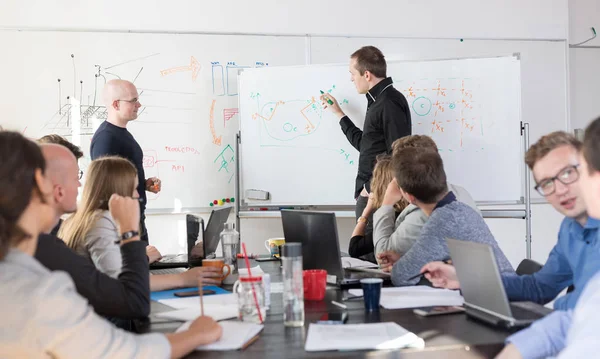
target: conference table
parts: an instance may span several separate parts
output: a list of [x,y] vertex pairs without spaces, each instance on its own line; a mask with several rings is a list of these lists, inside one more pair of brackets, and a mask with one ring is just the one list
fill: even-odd
[[[185,358],[356,358],[492,358],[502,349],[504,340],[511,333],[488,326],[469,318],[464,314],[454,314],[426,317],[422,317],[413,313],[412,309],[388,310],[381,308],[379,312],[365,312],[363,300],[345,301],[349,324],[384,322],[395,322],[424,339],[425,349],[407,349],[392,351],[349,351],[305,352],[304,345],[309,324],[317,322],[324,313],[344,311],[345,310],[331,303],[332,300],[342,302],[344,297],[348,296],[347,290],[328,286],[324,301],[305,301],[305,326],[300,328],[288,328],[283,325],[282,293],[271,293],[271,305],[264,322],[264,328],[258,340],[242,351],[215,352],[199,351],[193,352]],[[173,332],[183,323],[156,317],[156,313],[174,309],[153,300],[151,304],[151,314],[149,320],[137,326],[140,332]],[[280,262],[260,262],[263,271],[270,274],[272,283],[282,282]],[[231,290],[231,286],[224,286],[225,289]],[[251,266],[256,266],[256,262],[252,261]]]

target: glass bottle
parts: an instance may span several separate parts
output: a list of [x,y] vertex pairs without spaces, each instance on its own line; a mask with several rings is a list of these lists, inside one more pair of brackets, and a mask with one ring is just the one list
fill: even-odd
[[305,321],[304,312],[303,267],[302,247],[301,243],[287,243],[282,246],[282,253],[281,257],[282,261],[283,289],[283,315],[284,325],[290,327],[299,327],[303,326]]

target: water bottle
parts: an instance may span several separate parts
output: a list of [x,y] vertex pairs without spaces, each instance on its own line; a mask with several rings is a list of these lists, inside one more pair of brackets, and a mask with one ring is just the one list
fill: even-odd
[[238,269],[237,262],[237,255],[239,252],[239,234],[234,227],[234,223],[224,223],[224,229],[220,235],[220,239],[222,247],[224,262],[230,266],[231,270],[231,274],[224,280],[224,284],[233,284],[237,278]]
[[301,243],[287,243],[282,246],[283,252],[281,255],[282,263],[283,287],[283,315],[284,325],[290,327],[300,327],[304,325],[304,300],[303,277],[303,268],[302,247]]

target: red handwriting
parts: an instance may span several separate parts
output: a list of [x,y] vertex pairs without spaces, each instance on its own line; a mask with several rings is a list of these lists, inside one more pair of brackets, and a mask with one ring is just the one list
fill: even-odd
[[143,166],[144,168],[153,167],[155,163],[155,159],[154,156],[150,156],[146,155],[144,156],[143,157]]
[[184,153],[185,154],[189,153],[197,155],[201,154],[200,153],[197,149],[191,147],[183,146],[177,147],[165,146],[165,151],[168,152]]
[[185,172],[185,169],[183,165],[172,165],[172,171],[175,172]]

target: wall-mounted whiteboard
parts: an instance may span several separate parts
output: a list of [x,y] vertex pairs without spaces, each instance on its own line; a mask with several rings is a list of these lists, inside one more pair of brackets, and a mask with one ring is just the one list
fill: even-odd
[[[337,120],[330,112],[323,111],[318,98],[320,89],[335,95],[343,110],[361,127],[367,105],[365,97],[358,94],[350,82],[347,65],[314,65],[299,67],[275,67],[244,70],[240,76],[241,166],[242,190],[257,189],[268,191],[271,195],[270,205],[340,205],[353,204],[353,187],[357,169],[358,155],[343,135]],[[516,56],[505,57],[426,61],[388,62],[388,75],[394,79],[395,85],[406,97],[411,108],[413,133],[431,135],[437,144],[444,161],[449,181],[466,187],[478,202],[518,202],[522,197],[521,92],[520,60]]]
[[5,50],[0,73],[4,86],[0,87],[1,124],[6,128],[22,131],[29,137],[36,138],[46,134],[57,133],[80,145],[86,154],[80,165],[84,171],[89,161],[89,144],[95,128],[107,117],[101,94],[105,81],[116,78],[132,80],[139,89],[141,105],[139,118],[127,126],[144,150],[144,168],[147,177],[156,176],[162,179],[162,192],[157,195],[148,192],[148,209],[158,211],[176,211],[188,208],[206,208],[214,200],[234,197],[235,137],[239,127],[238,120],[237,72],[242,68],[279,65],[297,65],[305,62],[304,40],[299,38],[236,36],[53,32],[0,32],[0,42]]

